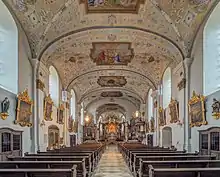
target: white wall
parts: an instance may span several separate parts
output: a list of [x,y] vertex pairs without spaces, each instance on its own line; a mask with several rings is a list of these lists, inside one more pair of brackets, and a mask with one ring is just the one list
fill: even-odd
[[[22,92],[26,89],[28,89],[28,93],[31,98],[32,98],[32,68],[31,64],[29,60],[30,56],[30,52],[26,36],[25,37],[24,33],[20,27],[19,23],[18,25],[18,37],[19,35],[18,44],[19,48],[18,59],[18,81],[19,79],[18,88],[18,92]],[[17,95],[13,93],[0,88],[0,102],[2,102],[6,96],[10,99],[9,117],[5,120],[0,119],[0,128],[4,127],[11,128],[15,130],[23,131],[23,135],[22,139],[24,141],[22,142],[23,152],[30,152],[31,150],[32,141],[31,128],[27,127],[21,127],[20,125],[16,125],[13,123],[16,117],[16,108],[17,100],[16,102],[17,96]],[[13,83],[14,84],[15,80]],[[17,80],[16,83],[17,85]],[[32,120],[32,115],[31,118]]]
[[18,31],[14,20],[7,8],[2,1],[3,0],[0,0],[0,87],[5,89],[13,93],[17,94],[18,92],[18,67],[17,69],[18,61]]

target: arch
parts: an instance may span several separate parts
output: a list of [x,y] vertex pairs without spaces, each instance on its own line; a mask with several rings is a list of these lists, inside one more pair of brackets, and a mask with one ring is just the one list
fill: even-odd
[[18,92],[18,29],[16,24],[10,12],[3,2],[1,0],[0,2],[0,87],[13,93],[17,94]]
[[50,125],[48,128],[48,149],[59,147],[60,143],[60,135],[59,128],[55,125]]
[[209,95],[219,90],[220,90],[220,83],[219,85],[220,79],[220,29],[220,25],[219,21],[220,11],[220,3],[217,4],[217,5],[210,15],[205,25],[203,32],[203,68],[204,72],[203,77],[203,94],[205,95]]
[[148,108],[147,110],[148,114],[148,119],[150,122],[151,117],[153,117],[153,100],[152,95],[153,91],[151,88],[148,93],[148,98],[147,102]]
[[49,92],[53,101],[56,107],[57,106],[58,108],[59,104],[59,78],[58,74],[56,70],[53,66],[50,66],[49,69],[50,74],[49,75]]
[[171,99],[171,69],[169,66],[165,71],[163,76],[162,83],[162,90],[163,104],[163,108],[167,108]]
[[172,145],[172,128],[170,127],[164,127],[162,130],[162,146],[165,147],[171,147]]
[[76,106],[76,95],[74,90],[72,89],[71,88],[71,92],[70,107],[70,114],[73,120],[75,120],[75,116]]

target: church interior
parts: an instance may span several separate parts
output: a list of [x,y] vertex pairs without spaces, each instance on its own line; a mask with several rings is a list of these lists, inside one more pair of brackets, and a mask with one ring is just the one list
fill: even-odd
[[220,0],[61,0],[0,0],[0,155],[0,177],[146,177],[220,177],[220,20]]

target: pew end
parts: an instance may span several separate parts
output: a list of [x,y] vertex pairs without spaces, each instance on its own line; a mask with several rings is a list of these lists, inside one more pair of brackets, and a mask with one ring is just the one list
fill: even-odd
[[152,165],[148,165],[149,173],[149,177],[154,177],[154,169]]

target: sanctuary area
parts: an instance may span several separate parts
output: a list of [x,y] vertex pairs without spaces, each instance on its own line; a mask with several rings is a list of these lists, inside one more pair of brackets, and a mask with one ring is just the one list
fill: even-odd
[[37,0],[0,0],[0,177],[183,177],[220,177],[220,0]]

